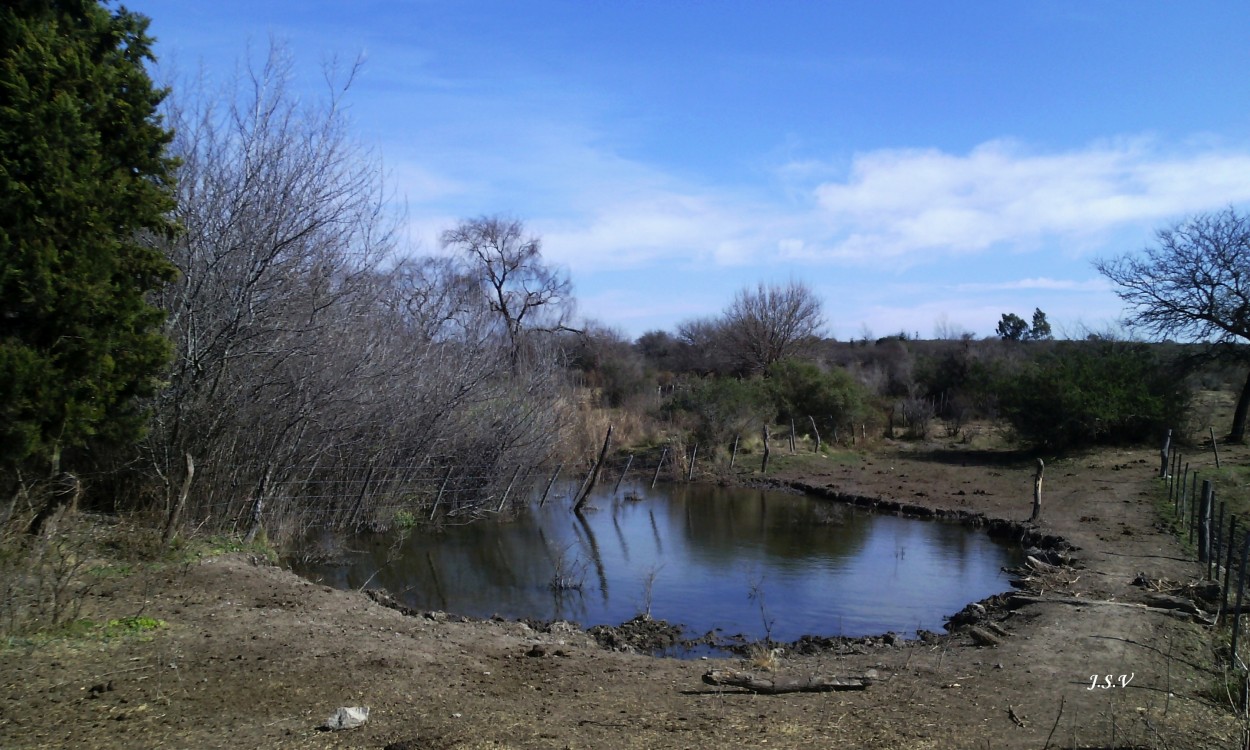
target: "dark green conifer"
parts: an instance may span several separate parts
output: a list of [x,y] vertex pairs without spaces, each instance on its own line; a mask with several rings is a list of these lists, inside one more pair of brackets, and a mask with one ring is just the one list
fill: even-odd
[[116,443],[134,438],[143,424],[136,400],[151,393],[170,350],[160,331],[162,313],[148,302],[147,295],[175,273],[153,238],[171,231],[173,162],[165,150],[172,134],[163,127],[156,109],[166,92],[154,86],[144,66],[152,58],[146,18],[123,9],[111,10],[95,0],[13,0],[0,7],[0,475],[26,464],[55,469],[63,448],[82,447],[97,439]]

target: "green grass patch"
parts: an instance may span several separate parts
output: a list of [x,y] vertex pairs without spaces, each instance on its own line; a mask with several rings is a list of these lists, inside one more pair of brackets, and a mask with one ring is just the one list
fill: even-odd
[[53,626],[11,635],[3,640],[6,648],[25,648],[40,647],[59,642],[82,644],[97,641],[108,641],[124,638],[131,638],[143,641],[151,640],[153,633],[168,627],[165,621],[155,618],[139,616],[111,619],[101,624],[89,618],[78,618]]
[[123,579],[128,577],[136,572],[135,567],[128,563],[110,563],[94,566],[86,571],[87,575],[95,579],[102,581],[114,581]]
[[236,553],[245,553],[260,557],[275,565],[279,559],[278,551],[271,545],[266,535],[261,532],[251,544],[238,537],[223,535],[216,535],[200,538],[178,539],[167,554],[168,561],[176,563],[192,563],[208,557],[214,557]]
[[149,617],[133,616],[110,620],[102,626],[102,632],[105,638],[128,637],[142,637],[152,632],[166,628],[168,624],[162,620]]

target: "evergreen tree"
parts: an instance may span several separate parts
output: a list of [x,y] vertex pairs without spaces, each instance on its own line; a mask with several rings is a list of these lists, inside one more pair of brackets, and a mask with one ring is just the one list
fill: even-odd
[[114,444],[136,437],[142,423],[135,399],[151,393],[170,349],[158,331],[163,315],[146,301],[145,296],[175,272],[151,238],[171,231],[173,161],[165,153],[172,134],[163,128],[156,110],[165,92],[154,87],[143,66],[151,57],[146,18],[122,9],[111,11],[97,0],[12,0],[0,7],[0,477],[25,463],[56,469],[63,449],[87,445],[93,438]]
[[1045,313],[1036,307],[1033,314],[1032,323],[1027,338],[1040,341],[1053,339],[1052,328],[1046,318]]
[[1020,317],[1011,312],[1003,314],[995,332],[1003,339],[1010,340],[1019,341],[1027,338],[1028,330],[1028,324]]

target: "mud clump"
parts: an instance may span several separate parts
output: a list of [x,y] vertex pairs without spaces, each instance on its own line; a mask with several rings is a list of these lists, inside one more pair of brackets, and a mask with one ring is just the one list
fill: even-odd
[[589,628],[587,632],[601,647],[610,650],[643,653],[659,653],[676,648],[686,648],[687,642],[682,638],[683,630],[681,626],[671,624],[663,620],[656,620],[645,614],[641,614],[618,626],[599,625]]

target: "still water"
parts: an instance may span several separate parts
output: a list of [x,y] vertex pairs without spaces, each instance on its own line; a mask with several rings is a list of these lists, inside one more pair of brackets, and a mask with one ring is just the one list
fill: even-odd
[[690,638],[718,628],[722,634],[790,641],[803,635],[860,636],[892,631],[911,637],[919,629],[940,631],[945,619],[971,602],[1010,588],[1001,567],[1019,562],[1018,553],[991,540],[984,532],[945,523],[877,515],[820,499],[767,491],[684,485],[649,487],[644,482],[595,496],[582,518],[572,513],[568,501],[554,500],[504,523],[486,522],[413,532],[405,538],[365,535],[347,539],[346,552],[333,564],[303,565],[302,574],[336,587],[382,586],[408,607],[480,617],[567,619],[586,626],[621,623],[641,613],[684,625]]

